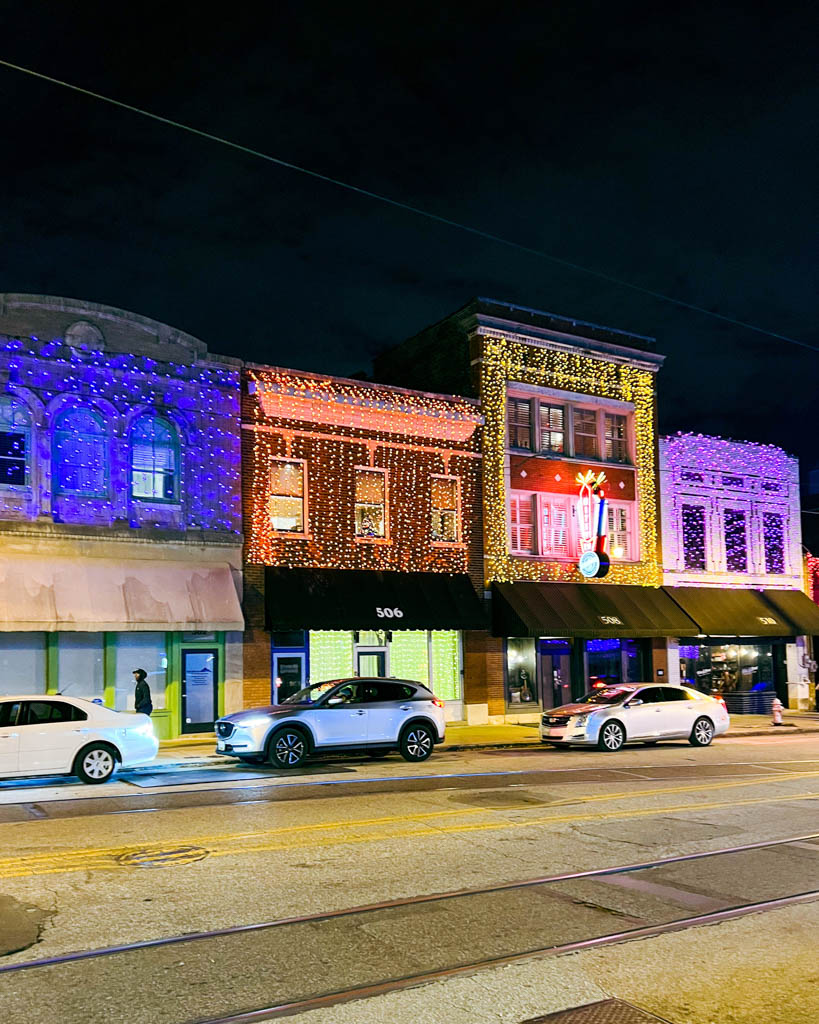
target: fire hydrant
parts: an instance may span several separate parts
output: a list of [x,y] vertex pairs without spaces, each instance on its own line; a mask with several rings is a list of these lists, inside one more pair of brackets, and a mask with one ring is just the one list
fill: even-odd
[[773,726],[782,726],[783,722],[782,718],[783,704],[778,698],[774,698],[771,707],[773,718]]

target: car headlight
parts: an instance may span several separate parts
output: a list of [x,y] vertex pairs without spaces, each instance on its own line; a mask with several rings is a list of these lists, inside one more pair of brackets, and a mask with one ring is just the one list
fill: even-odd
[[269,724],[269,719],[264,716],[258,716],[243,720],[235,725],[237,729],[254,729]]
[[589,717],[589,713],[578,716],[575,720],[575,726],[580,726],[585,725]]

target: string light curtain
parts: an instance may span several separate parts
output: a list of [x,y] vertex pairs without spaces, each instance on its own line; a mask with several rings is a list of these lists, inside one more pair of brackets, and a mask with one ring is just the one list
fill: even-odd
[[[483,356],[480,365],[481,410],[484,416],[484,496],[487,581],[543,580],[581,582],[583,578],[573,563],[510,556],[507,528],[506,424],[507,386],[516,383],[546,387],[562,391],[632,404],[634,408],[635,468],[637,476],[637,516],[641,561],[624,564],[613,563],[609,574],[599,585],[618,584],[661,585],[661,568],[658,557],[657,500],[655,445],[655,402],[654,373],[641,367],[574,352],[548,349],[499,336],[482,336]],[[578,433],[575,420],[574,437],[597,447],[596,421],[593,437]]]

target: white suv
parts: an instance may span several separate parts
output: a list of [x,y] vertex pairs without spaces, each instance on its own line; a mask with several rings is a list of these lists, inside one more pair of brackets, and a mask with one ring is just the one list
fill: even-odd
[[276,768],[297,768],[312,753],[364,750],[372,756],[380,756],[397,749],[407,761],[423,762],[445,738],[444,703],[419,682],[377,677],[373,678],[351,678],[321,682],[298,691],[281,704],[243,711],[226,716],[216,721],[217,752],[251,763],[267,761]]

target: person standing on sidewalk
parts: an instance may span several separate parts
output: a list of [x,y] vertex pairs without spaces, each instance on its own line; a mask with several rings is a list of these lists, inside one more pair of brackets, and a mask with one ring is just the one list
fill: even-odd
[[140,668],[132,671],[136,682],[134,704],[135,712],[150,715],[153,709],[150,689],[147,682],[147,672]]

